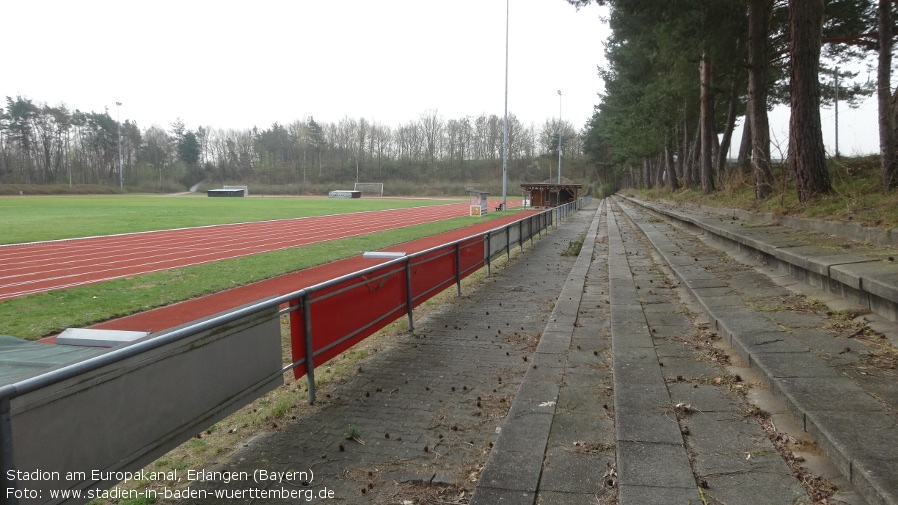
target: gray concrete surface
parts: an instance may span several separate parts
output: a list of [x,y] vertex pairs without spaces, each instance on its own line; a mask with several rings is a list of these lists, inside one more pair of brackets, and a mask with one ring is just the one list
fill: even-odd
[[[317,491],[327,488],[342,503],[417,503],[420,497],[443,493],[469,497],[494,442],[518,434],[520,442],[498,468],[519,479],[526,475],[538,480],[542,451],[546,444],[544,425],[552,419],[539,404],[556,400],[557,389],[552,347],[559,345],[566,351],[564,325],[552,332],[552,318],[577,306],[556,304],[577,257],[560,254],[588,230],[595,212],[594,208],[576,214],[541,238],[505,268],[493,268],[493,275],[474,291],[465,292],[447,306],[415,322],[415,331],[374,354],[361,365],[361,371],[329,392],[320,391],[317,412],[252,441],[214,466],[214,471],[313,470],[315,479],[308,488]],[[225,484],[220,479],[192,486],[207,493],[218,489],[234,491],[263,488],[256,483],[237,480]],[[496,434],[507,414],[528,420],[515,431],[510,429]],[[209,497],[189,503],[229,503],[233,501]],[[345,438],[351,426],[363,443]],[[265,499],[254,503],[296,503],[292,500]],[[549,379],[524,383],[523,378],[535,376]],[[277,483],[265,483],[264,488],[277,490]]]
[[[896,429],[896,390],[894,361],[878,364],[874,362],[881,353],[894,357],[887,335],[868,335],[866,339],[857,338],[860,326],[842,326],[846,322],[818,306],[805,304],[795,293],[770,281],[779,278],[782,284],[797,287],[795,279],[808,280],[792,267],[785,272],[779,265],[750,261],[755,255],[749,253],[742,260],[754,270],[723,261],[722,257],[703,261],[705,274],[710,273],[726,285],[727,293],[708,293],[706,288],[689,288],[721,337],[728,340],[740,357],[759,373],[766,386],[778,396],[789,411],[856,489],[871,503],[898,503],[898,473],[892,464],[898,460],[898,433]],[[621,205],[647,235],[662,256],[671,260],[675,252],[696,251],[697,237],[675,233],[674,227],[628,204]],[[832,238],[803,234],[803,241],[829,243],[827,256],[833,264],[843,264],[835,250],[852,248],[852,244],[838,245]],[[765,244],[765,233],[778,237],[788,232],[780,227],[765,227],[752,230],[754,240]],[[669,260],[676,278],[688,286],[694,273]],[[805,285],[802,289],[817,300],[825,299],[828,292]],[[867,267],[880,264],[883,275],[891,271],[893,265],[868,260]],[[881,323],[891,337],[896,335],[894,324]],[[711,219],[705,216],[691,216],[690,223]],[[848,250],[844,262],[852,261],[856,254]],[[704,236],[707,242],[715,242],[717,238]],[[793,264],[801,266],[793,253]],[[740,268],[739,274],[734,276],[733,268]],[[704,234],[710,234],[709,227],[704,227]],[[862,306],[854,310],[865,313]],[[781,259],[791,255],[777,254]]]
[[[401,337],[363,362],[360,372],[332,390],[313,414],[259,437],[216,463],[217,471],[314,470],[313,482],[291,484],[295,489],[328,490],[342,503],[607,504],[711,504],[896,503],[895,375],[879,342],[854,336],[857,327],[804,298],[791,274],[759,263],[745,250],[724,253],[706,236],[670,224],[629,203],[604,200],[565,221],[477,288],[416,323],[416,333]],[[773,226],[767,234],[752,228],[752,241],[811,246],[814,241]],[[200,490],[277,489],[281,484],[212,480],[191,485]],[[560,254],[580,236],[585,240],[578,258]],[[894,323],[876,319],[878,331],[894,331]],[[264,498],[252,503],[292,503],[297,500]],[[362,442],[345,439],[352,426]],[[189,503],[233,503],[209,498]]]

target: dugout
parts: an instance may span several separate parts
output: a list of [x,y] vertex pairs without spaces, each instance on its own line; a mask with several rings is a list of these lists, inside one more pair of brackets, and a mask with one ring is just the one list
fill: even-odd
[[223,188],[221,189],[213,189],[207,190],[207,197],[244,197],[246,193],[246,190],[242,188]]
[[576,184],[566,178],[562,178],[560,183],[549,180],[538,183],[522,183],[521,187],[525,194],[529,196],[530,206],[538,208],[553,207],[576,201],[582,188],[582,184]]
[[328,193],[328,198],[361,198],[361,191],[353,190],[333,190]]
[[469,188],[467,190],[470,196],[470,216],[480,216],[488,214],[488,197],[489,193]]

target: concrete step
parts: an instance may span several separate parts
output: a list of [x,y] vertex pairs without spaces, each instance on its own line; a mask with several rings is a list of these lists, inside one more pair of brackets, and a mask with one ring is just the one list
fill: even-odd
[[609,217],[609,269],[619,280],[611,283],[612,337],[614,343],[616,424],[619,472],[619,501],[621,505],[643,503],[691,503],[799,503],[810,499],[753,413],[755,409],[746,399],[749,383],[726,366],[728,362],[706,327],[684,306],[674,283],[664,272],[664,265],[654,259],[644,235],[625,215],[616,210]]
[[[889,365],[877,367],[875,362],[888,347],[887,341],[864,330],[864,324],[853,325],[773,281],[790,277],[774,267],[757,262],[753,265],[736,263],[719,251],[704,247],[698,238],[628,203],[620,202],[624,212],[639,228],[682,285],[695,299],[714,330],[763,381],[763,386],[773,392],[798,422],[798,426],[817,443],[855,489],[871,503],[898,503],[898,436],[895,431],[897,390]],[[828,293],[805,286],[804,291],[823,297]],[[752,255],[743,255],[743,260],[751,263]]]

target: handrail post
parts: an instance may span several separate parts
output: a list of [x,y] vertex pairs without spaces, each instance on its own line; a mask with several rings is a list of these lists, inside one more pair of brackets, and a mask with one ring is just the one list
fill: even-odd
[[461,296],[461,263],[460,246],[460,242],[456,242],[455,255],[456,278],[457,294],[459,296]]
[[491,274],[491,233],[487,231],[485,235],[486,245],[486,256],[487,276],[489,277]]
[[531,247],[533,246],[534,240],[534,217],[532,214],[528,219],[528,233]]
[[506,225],[505,227],[506,243],[506,260],[510,262],[510,229],[511,225]]
[[414,331],[413,310],[412,275],[411,277],[410,259],[405,260],[406,288],[407,301],[406,299],[408,317],[408,331]]
[[306,370],[307,382],[309,394],[309,404],[314,404],[316,396],[315,394],[314,357],[314,350],[312,330],[310,294],[307,293],[302,296],[302,308],[303,332],[305,348]]
[[518,221],[519,233],[519,245],[518,243],[521,252],[523,252],[523,220],[519,220],[521,221]]
[[11,496],[5,491],[18,488],[17,484],[9,478],[9,472],[15,470],[15,464],[13,454],[13,446],[10,399],[8,396],[3,396],[0,400],[0,471],[2,471],[2,476],[0,479],[4,491],[7,495],[4,502],[14,505],[18,505],[19,501],[15,494]]

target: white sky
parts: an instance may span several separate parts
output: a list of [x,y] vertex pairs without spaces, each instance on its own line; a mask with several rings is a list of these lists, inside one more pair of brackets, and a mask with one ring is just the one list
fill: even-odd
[[[347,115],[393,126],[417,120],[430,109],[449,119],[482,114],[504,114],[506,1],[501,0],[255,0],[251,2],[195,0],[132,2],[97,0],[29,0],[0,2],[5,42],[0,98],[21,95],[38,103],[65,104],[71,109],[101,112],[106,106],[115,119],[117,102],[122,102],[121,119],[135,120],[142,129],[155,124],[167,129],[179,116],[190,130],[202,125],[217,128],[259,128],[313,116],[319,121],[336,122]],[[510,0],[509,111],[526,125],[558,117],[560,88],[562,118],[580,129],[591,115],[602,85],[597,73],[608,28],[598,19],[602,9],[592,6],[578,11],[564,0]]]
[[[263,128],[312,116],[322,122],[336,122],[347,115],[398,127],[433,109],[446,119],[504,113],[506,1],[500,0],[259,0],[238,3],[226,0],[158,0],[138,3],[107,0],[25,0],[0,2],[5,42],[0,98],[21,95],[36,102],[98,112],[107,107],[114,118],[118,113],[115,102],[122,102],[121,119],[136,120],[141,128],[157,125],[167,130],[179,116],[189,128]],[[599,19],[605,11],[593,5],[578,11],[564,0],[510,0],[508,108],[524,125],[557,118],[561,91],[561,117],[579,130],[589,118],[603,88],[596,67],[603,64],[603,43],[610,31]],[[875,97],[857,111],[840,106],[840,153],[849,155],[878,152]],[[785,143],[789,109],[779,107],[771,118],[772,137]],[[833,110],[822,110],[825,144],[834,152]]]
[[[838,113],[839,120],[838,131],[838,151],[843,156],[859,156],[879,153],[879,145],[877,115],[877,100],[875,96],[866,98],[857,109],[852,109],[844,102],[840,102]],[[787,151],[790,108],[786,106],[776,106],[769,115],[771,143],[771,156],[775,158],[785,158]],[[834,155],[836,150],[836,135],[835,110],[833,106],[821,108],[821,123],[824,144],[828,155]],[[745,121],[742,117],[733,135],[733,143],[730,149],[730,157],[735,158],[738,152],[742,131],[741,124]],[[857,77],[863,81],[865,74]]]

